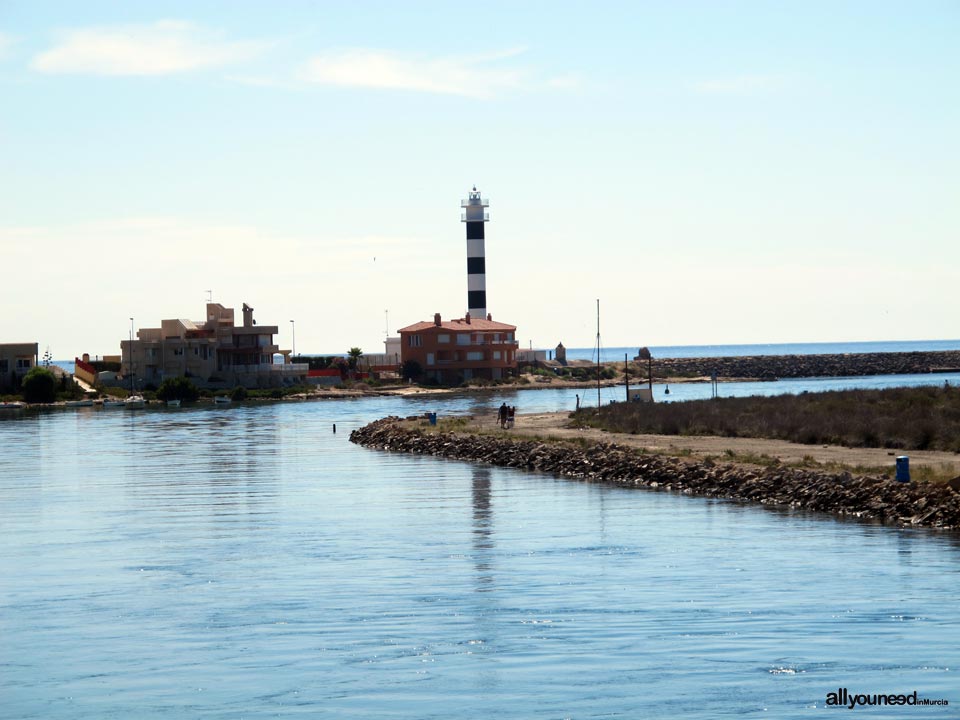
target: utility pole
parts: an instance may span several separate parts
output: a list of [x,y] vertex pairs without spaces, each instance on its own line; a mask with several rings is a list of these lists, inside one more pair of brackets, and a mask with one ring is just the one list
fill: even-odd
[[624,370],[625,378],[625,386],[626,400],[628,403],[630,399],[629,394],[629,374],[628,359],[628,355],[626,352],[624,356],[625,360]]
[[599,416],[601,407],[600,376],[600,328],[599,299],[597,299],[597,343],[596,341],[597,349],[597,385],[598,407],[598,418]]

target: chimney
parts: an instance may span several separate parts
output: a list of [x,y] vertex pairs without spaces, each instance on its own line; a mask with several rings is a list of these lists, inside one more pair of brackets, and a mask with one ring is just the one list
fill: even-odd
[[471,316],[470,312],[467,312],[465,316],[465,322],[468,324],[472,323],[471,322]]
[[492,313],[488,313],[487,315],[487,319],[488,321],[492,321]]
[[253,327],[254,323],[253,317],[253,313],[254,309],[243,302],[242,310],[243,318],[243,327]]
[[440,327],[441,325],[441,317],[440,313],[435,313],[434,318],[434,322],[435,326]]

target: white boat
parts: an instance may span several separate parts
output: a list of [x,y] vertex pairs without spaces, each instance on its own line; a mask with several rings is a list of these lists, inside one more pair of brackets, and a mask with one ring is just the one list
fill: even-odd
[[172,399],[166,401],[167,407],[174,408],[179,408],[181,405],[181,399]]
[[94,403],[92,399],[87,399],[83,400],[78,400],[68,401],[65,403],[65,407],[92,407]]
[[231,397],[224,395],[218,395],[214,397],[214,402],[218,404],[227,404],[231,403]]
[[124,406],[129,409],[140,409],[145,407],[145,401],[143,397],[139,395],[130,395],[124,402]]

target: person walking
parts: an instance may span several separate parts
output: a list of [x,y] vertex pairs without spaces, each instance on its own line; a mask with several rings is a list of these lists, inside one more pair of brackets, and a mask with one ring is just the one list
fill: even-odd
[[505,402],[503,402],[498,411],[498,423],[501,428],[505,428],[507,419],[507,406]]

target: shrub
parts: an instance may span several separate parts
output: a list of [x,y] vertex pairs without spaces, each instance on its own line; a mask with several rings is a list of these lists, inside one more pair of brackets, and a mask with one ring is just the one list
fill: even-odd
[[676,403],[618,403],[607,408],[599,420],[593,415],[584,415],[582,420],[612,431],[629,433],[702,434],[780,439],[806,444],[842,444],[847,446],[945,450],[954,451],[960,446],[960,395],[949,390],[928,387],[838,391],[767,397],[727,398]]
[[403,363],[401,374],[404,380],[412,380],[415,382],[419,380],[423,373],[422,365],[414,360],[408,360]]
[[245,401],[248,397],[248,393],[247,389],[243,386],[235,386],[229,395],[233,401]]
[[33,367],[24,377],[21,385],[24,400],[29,403],[50,403],[55,401],[58,384],[56,378],[52,372],[42,367]]
[[192,381],[184,376],[165,379],[156,392],[157,398],[164,401],[171,400],[179,400],[189,402],[196,401],[200,395],[199,391]]

